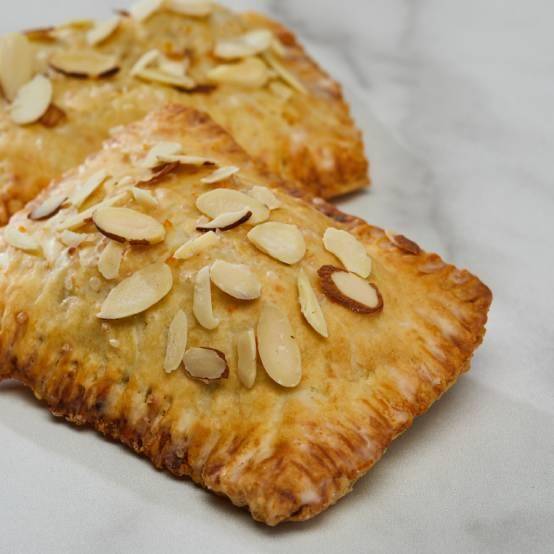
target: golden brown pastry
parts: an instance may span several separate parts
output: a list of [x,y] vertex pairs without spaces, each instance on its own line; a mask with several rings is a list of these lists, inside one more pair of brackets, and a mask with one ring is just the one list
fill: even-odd
[[281,182],[254,163],[222,129],[202,113],[178,106],[170,106],[120,131],[100,151],[14,216],[4,231],[0,246],[0,377],[21,380],[53,413],[79,425],[88,425],[147,456],[155,466],[192,480],[250,510],[254,518],[273,526],[285,520],[304,520],[316,515],[347,493],[399,435],[468,369],[473,352],[482,341],[492,293],[469,272],[456,269],[400,235],[386,232],[340,212],[320,199],[311,203],[285,193]]
[[135,121],[170,101],[205,111],[229,131],[249,154],[275,172],[315,195],[330,198],[368,185],[367,166],[360,133],[354,125],[338,84],[310,59],[292,33],[281,25],[256,14],[236,14],[207,2],[186,0],[165,3],[147,0],[127,14],[102,23],[77,22],[56,28],[31,31],[25,35],[10,35],[0,40],[0,86],[6,98],[0,98],[0,224],[31,199],[54,178],[81,163],[88,155],[97,151],[114,127]]

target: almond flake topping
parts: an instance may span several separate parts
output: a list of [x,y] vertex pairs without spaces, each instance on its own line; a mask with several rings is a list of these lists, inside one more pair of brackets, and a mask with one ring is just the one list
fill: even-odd
[[225,166],[227,167],[222,167],[213,172],[212,174],[200,180],[205,184],[213,184],[218,183],[225,180],[239,172],[240,168],[233,166]]
[[131,192],[135,201],[141,205],[146,208],[155,208],[159,205],[158,201],[151,192],[145,190],[137,187],[131,187]]
[[262,308],[257,328],[257,335],[259,352],[262,363],[270,378],[283,387],[296,387],[300,382],[302,377],[301,354],[288,318],[280,309],[271,304],[265,304]]
[[95,211],[99,208],[113,206],[122,203],[128,198],[128,191],[124,191],[116,195],[108,198],[97,204],[90,207],[82,212],[69,217],[60,224],[57,228],[57,230],[61,231],[69,229],[70,230],[74,230],[90,222]]
[[119,243],[110,240],[100,255],[98,263],[98,269],[101,275],[107,280],[117,279],[119,275],[121,263],[124,251],[124,247]]
[[200,236],[193,238],[181,246],[175,253],[173,257],[180,260],[189,259],[200,253],[205,251],[219,243],[220,238],[214,231],[210,231]]
[[163,225],[153,218],[140,212],[128,208],[120,207],[104,207],[96,210],[93,215],[93,222],[102,234],[119,242],[128,242],[132,244],[148,244],[152,245],[163,241],[165,237],[165,229]]
[[130,14],[136,21],[142,22],[146,20],[153,15],[153,14],[161,9],[163,4],[164,4],[164,0],[140,0],[129,9]]
[[91,241],[91,235],[84,233],[77,233],[67,230],[65,230],[61,233],[60,238],[61,242],[66,246],[76,248],[82,243]]
[[106,55],[95,51],[85,50],[61,50],[54,53],[50,59],[50,64],[54,69],[63,74],[70,77],[81,78],[99,78],[111,76],[119,70],[119,63],[117,57],[112,55]]
[[256,379],[257,369],[257,349],[254,329],[249,329],[238,334],[237,339],[237,372],[239,379],[244,386],[249,389],[253,387]]
[[257,278],[248,266],[244,265],[231,263],[221,260],[217,260],[212,264],[210,272],[212,282],[218,288],[225,293],[239,300],[253,300],[258,299],[261,295],[262,287]]
[[269,188],[262,186],[256,185],[247,193],[260,202],[267,206],[270,210],[274,210],[279,209],[282,205],[281,201],[277,197]]
[[166,0],[167,8],[172,11],[184,15],[192,17],[204,17],[210,15],[213,10],[213,2],[206,0]]
[[200,231],[216,230],[227,231],[233,229],[250,220],[252,213],[249,208],[246,207],[235,212],[230,212],[221,214],[210,222],[197,224],[196,230]]
[[217,350],[209,348],[200,348],[196,347],[190,349],[185,352],[183,360],[185,370],[191,378],[201,381],[206,385],[219,380],[228,378],[229,371],[225,355],[221,352]]
[[361,278],[354,274],[333,266],[326,265],[320,268],[318,272],[324,293],[335,303],[341,304],[356,313],[369,314],[381,311],[383,307],[383,300],[379,291],[376,286]]
[[308,277],[303,269],[299,271],[297,284],[298,288],[299,300],[302,312],[307,321],[313,328],[317,332],[323,337],[328,338],[328,330],[326,321],[319,302]]
[[87,34],[87,43],[91,46],[95,46],[102,43],[112,36],[112,35],[118,28],[121,22],[121,18],[119,16],[115,16],[105,21],[96,22],[94,26]]
[[257,30],[253,30],[238,37],[230,39],[217,41],[214,51],[216,57],[227,60],[239,59],[257,55],[267,50],[271,47],[273,40],[273,35],[270,30],[262,29]]
[[0,87],[4,95],[8,101],[13,101],[21,87],[30,81],[33,77],[35,65],[35,56],[33,47],[25,35],[18,33],[12,33],[0,38]]
[[148,169],[152,169],[158,167],[163,163],[167,163],[175,161],[173,157],[182,153],[182,146],[180,143],[164,142],[159,142],[152,147],[145,157],[139,164],[140,166]]
[[4,228],[3,233],[4,240],[10,245],[18,249],[29,252],[36,252],[40,251],[40,245],[34,236],[13,226],[8,226]]
[[267,83],[270,77],[270,73],[266,64],[258,58],[247,58],[238,63],[226,64],[217,66],[208,71],[207,77],[211,82],[219,84],[224,84],[247,87],[248,88],[261,88]]
[[237,190],[221,188],[217,188],[199,196],[196,202],[196,206],[199,211],[211,218],[215,218],[222,214],[232,212],[236,212],[246,208],[253,213],[248,223],[255,225],[267,220],[270,215],[269,209],[263,204],[252,197]]
[[120,319],[141,313],[158,303],[169,293],[173,285],[173,278],[171,270],[165,263],[155,263],[140,270],[118,284],[109,294],[102,306],[97,318],[112,320]]
[[409,254],[416,255],[421,254],[421,249],[418,244],[412,241],[403,235],[397,234],[389,230],[385,230],[385,234],[390,241],[394,245],[401,250]]
[[53,93],[53,87],[51,81],[46,77],[42,75],[38,75],[20,88],[13,103],[9,108],[10,116],[13,122],[19,125],[24,125],[36,122],[45,114],[52,101]]
[[193,312],[199,324],[206,329],[213,330],[219,326],[220,320],[213,315],[210,274],[210,267],[206,266],[199,271],[196,276],[194,288],[193,307]]
[[169,327],[164,365],[164,369],[167,373],[171,373],[178,369],[183,360],[187,345],[188,339],[188,320],[186,314],[180,309],[173,319]]
[[186,72],[188,68],[188,59],[185,59],[181,62],[177,62],[168,58],[159,50],[151,50],[143,55],[136,63],[131,70],[131,75],[148,82],[154,82],[179,88],[185,90],[192,90],[197,86],[194,80],[187,76]]
[[103,169],[102,169],[90,176],[84,184],[77,188],[71,196],[69,200],[71,204],[78,208],[105,182],[108,177],[108,173]]
[[39,221],[48,219],[56,214],[61,208],[64,203],[68,198],[64,195],[54,195],[47,199],[41,204],[32,210],[29,216],[31,220]]
[[372,267],[371,260],[361,242],[351,234],[345,231],[333,228],[329,228],[324,232],[323,242],[326,249],[340,260],[347,270],[358,275],[363,278],[369,277]]
[[289,85],[294,89],[303,94],[308,94],[306,87],[300,82],[298,78],[281,63],[274,54],[270,52],[265,52],[263,56],[265,60],[274,71]]
[[288,265],[292,265],[298,262],[304,257],[306,250],[305,242],[302,234],[296,225],[287,224],[276,222],[268,222],[254,228],[248,233],[247,237],[258,249],[272,257]]

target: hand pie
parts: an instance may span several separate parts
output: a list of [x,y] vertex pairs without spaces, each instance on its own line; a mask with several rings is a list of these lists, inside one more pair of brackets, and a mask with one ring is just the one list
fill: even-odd
[[176,102],[208,112],[213,119],[229,131],[254,159],[314,195],[330,198],[368,185],[367,166],[360,132],[354,126],[339,85],[310,59],[292,33],[277,23],[255,14],[236,14],[207,2],[184,0],[165,2],[147,0],[136,5],[130,13],[99,23],[80,21],[54,28],[30,31],[23,35],[9,35],[0,40],[0,86],[5,98],[0,93],[0,225],[32,198],[54,178],[82,163],[87,156],[98,150],[113,128],[133,122],[169,102]]
[[21,380],[55,414],[77,424],[91,426],[149,458],[155,466],[192,480],[250,510],[254,518],[273,526],[285,520],[305,520],[321,512],[348,492],[399,435],[468,369],[473,352],[482,341],[492,293],[472,274],[452,267],[399,234],[387,233],[338,211],[321,200],[309,202],[285,193],[278,179],[261,170],[221,128],[200,111],[170,105],[140,122],[119,130],[103,149],[46,191],[14,216],[0,239],[0,377]]

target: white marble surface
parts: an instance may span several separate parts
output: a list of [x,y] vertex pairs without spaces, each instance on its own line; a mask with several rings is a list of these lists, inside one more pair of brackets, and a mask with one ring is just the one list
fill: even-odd
[[[310,523],[269,530],[250,521],[247,515],[190,485],[153,471],[147,463],[87,431],[78,431],[51,419],[28,394],[12,384],[0,386],[0,523],[0,551],[13,553],[134,552],[553,552],[554,542],[554,295],[552,291],[554,212],[552,156],[554,149],[554,32],[554,4],[549,0],[345,0],[334,2],[327,0],[227,1],[231,6],[264,9],[296,28],[314,55],[342,80],[366,136],[375,184],[371,192],[347,199],[346,207],[376,223],[401,230],[457,264],[471,268],[496,293],[486,341],[474,360],[473,370],[402,438],[343,502]],[[72,17],[100,16],[125,3],[108,0],[19,0],[1,5],[0,31],[46,24]]]

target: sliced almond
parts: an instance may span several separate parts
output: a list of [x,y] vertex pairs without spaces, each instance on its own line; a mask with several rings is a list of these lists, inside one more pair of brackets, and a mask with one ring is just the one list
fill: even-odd
[[235,38],[217,41],[214,51],[215,56],[222,59],[229,60],[244,58],[262,53],[271,47],[273,40],[273,33],[266,29],[260,29],[251,31]]
[[147,177],[139,181],[137,184],[141,184],[147,186],[151,186],[157,184],[165,178],[165,177],[178,170],[180,166],[180,162],[170,162],[168,163],[164,163],[160,166],[154,169],[152,173]]
[[213,10],[213,2],[205,0],[166,0],[166,5],[169,10],[184,15],[192,17],[205,17],[211,14]]
[[85,50],[61,50],[54,53],[50,59],[50,65],[57,71],[69,77],[82,78],[101,78],[110,76],[116,73],[119,69],[118,57],[111,55],[106,55],[95,51]]
[[30,81],[33,77],[35,65],[35,55],[33,47],[25,35],[18,33],[11,33],[0,38],[0,86],[4,95],[8,101],[13,101],[21,87]]
[[232,212],[237,212],[246,208],[253,213],[248,223],[255,225],[267,220],[270,215],[269,209],[262,203],[248,195],[236,190],[231,189],[217,188],[199,196],[196,203],[198,210],[204,214],[212,218],[216,218],[222,214]]
[[24,125],[33,123],[40,119],[46,112],[51,103],[53,95],[53,87],[51,81],[46,77],[42,75],[38,75],[20,88],[13,103],[9,108],[10,116],[13,122],[19,125]]
[[215,286],[225,293],[239,300],[253,300],[258,299],[261,295],[262,287],[257,278],[248,266],[240,264],[234,264],[221,260],[217,260],[212,264],[210,272],[211,280]]
[[324,314],[308,277],[303,269],[299,271],[297,284],[300,304],[302,313],[307,321],[313,328],[317,332],[323,337],[328,338],[328,329]]
[[98,265],[98,269],[101,275],[107,280],[117,279],[119,275],[121,263],[124,251],[124,247],[121,244],[114,241],[109,241],[99,257]]
[[169,293],[173,285],[173,278],[171,270],[168,265],[161,263],[155,263],[140,270],[118,284],[109,294],[102,306],[97,318],[112,320],[124,318],[141,313],[158,303]]
[[142,167],[149,169],[153,169],[158,167],[163,163],[173,162],[174,160],[168,158],[181,154],[182,150],[182,146],[180,143],[166,142],[159,142],[151,148],[144,159],[138,164]]
[[108,177],[108,173],[103,168],[89,177],[83,185],[79,186],[71,196],[69,200],[71,204],[78,208],[105,182]]
[[47,128],[53,128],[57,126],[67,118],[66,113],[59,107],[52,103],[51,103],[45,113],[42,115],[38,121],[40,124]]
[[206,329],[213,330],[219,326],[220,320],[213,315],[210,274],[210,267],[206,266],[197,273],[195,280],[193,303],[193,313],[199,324]]
[[132,18],[140,22],[142,22],[146,20],[162,8],[163,3],[164,5],[164,0],[141,0],[130,7],[129,12]]
[[218,183],[227,179],[240,171],[240,168],[233,166],[227,166],[219,168],[210,175],[200,180],[205,184],[213,184]]
[[149,208],[156,208],[159,204],[157,199],[148,191],[141,189],[137,187],[131,187],[131,192],[135,201],[144,207]]
[[151,69],[147,68],[136,73],[135,76],[147,82],[152,82],[175,87],[179,89],[187,90],[191,90],[195,89],[197,85],[195,81],[186,75],[180,76],[176,76],[157,69]]
[[29,252],[39,252],[41,248],[39,243],[32,234],[30,234],[19,229],[14,226],[8,226],[4,228],[3,233],[4,240],[10,245],[18,249]]
[[381,311],[383,307],[383,300],[379,291],[376,286],[354,274],[333,266],[326,265],[320,268],[318,272],[323,292],[327,295],[329,299],[336,303],[341,304],[356,313],[369,314]]
[[279,308],[271,304],[265,304],[262,308],[257,328],[257,335],[259,352],[262,363],[267,373],[275,382],[284,387],[295,387],[300,383],[302,376],[301,354],[288,318]]
[[84,233],[76,233],[68,230],[64,230],[60,235],[60,239],[63,244],[68,247],[75,248],[83,243],[91,240],[91,235]]
[[329,228],[324,232],[323,242],[326,249],[340,260],[347,270],[358,275],[363,278],[367,278],[370,275],[372,267],[371,259],[368,255],[364,246],[356,237],[345,231],[333,228]]
[[265,205],[271,210],[275,210],[281,207],[282,205],[281,201],[277,197],[269,188],[262,186],[256,185],[247,193],[257,200]]
[[268,222],[253,228],[247,235],[248,238],[258,249],[272,257],[286,264],[292,265],[298,262],[304,257],[306,250],[305,242],[302,234],[296,225],[287,224],[276,222]]
[[397,234],[390,230],[386,230],[385,233],[390,242],[398,248],[406,253],[413,255],[417,255],[421,253],[421,249],[418,244],[412,241],[403,235]]
[[186,351],[183,358],[183,363],[186,371],[192,379],[198,380],[206,384],[210,384],[219,380],[228,378],[229,372],[228,366],[225,355],[221,352],[217,350],[209,348],[199,348],[195,347]]
[[264,60],[268,63],[271,68],[288,84],[294,89],[303,94],[308,94],[306,87],[302,84],[298,78],[282,64],[272,52],[267,52],[263,54]]
[[31,41],[36,41],[53,42],[56,40],[55,31],[55,27],[44,27],[42,28],[38,28],[28,29],[24,31],[24,36]]
[[131,76],[137,76],[140,72],[156,62],[162,55],[160,51],[156,49],[152,49],[141,56],[132,68],[130,72]]
[[54,195],[47,199],[41,204],[32,210],[29,216],[31,220],[39,221],[48,219],[56,214],[61,208],[64,203],[68,198],[64,195]]
[[104,207],[96,210],[93,215],[93,222],[101,233],[108,237],[120,242],[128,242],[132,244],[148,244],[152,245],[162,242],[165,237],[165,227],[155,219],[145,214],[128,208],[120,207]]
[[249,329],[238,334],[237,339],[237,372],[239,379],[244,386],[249,389],[253,387],[256,379],[257,369],[257,349],[254,329]]
[[224,213],[209,222],[197,225],[196,229],[199,231],[205,231],[214,230],[227,231],[237,227],[251,219],[252,213],[248,208],[244,208],[235,212]]
[[270,75],[267,65],[258,58],[249,58],[237,63],[220,65],[213,68],[207,73],[208,80],[214,83],[221,84],[225,84],[250,88],[261,88],[268,82]]
[[210,231],[200,236],[193,238],[181,246],[175,253],[173,257],[180,260],[189,259],[200,253],[205,251],[219,243],[220,238],[214,231]]
[[169,327],[164,365],[164,369],[167,373],[171,373],[178,369],[183,360],[187,345],[188,339],[188,320],[186,314],[180,309],[173,319]]
[[93,28],[86,34],[87,43],[91,46],[95,46],[100,44],[112,36],[118,28],[121,22],[121,18],[119,16],[115,16],[105,21],[96,22]]

